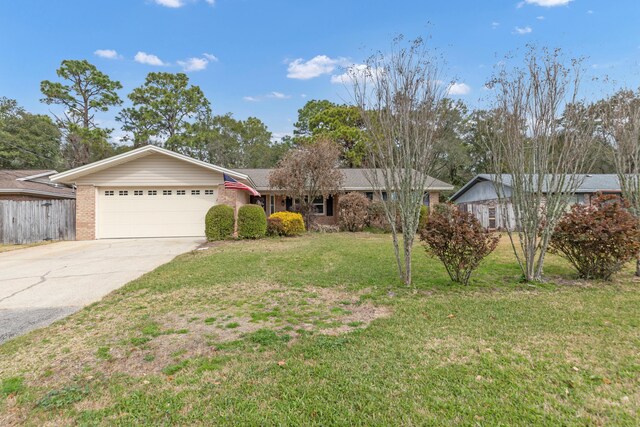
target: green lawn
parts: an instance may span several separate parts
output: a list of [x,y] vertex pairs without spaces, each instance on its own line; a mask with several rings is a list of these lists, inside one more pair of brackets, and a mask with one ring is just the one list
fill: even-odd
[[573,272],[560,258],[548,257],[548,283],[540,286],[523,285],[506,240],[481,268],[469,288],[450,284],[443,268],[416,247],[414,288],[404,288],[397,278],[389,235],[364,234],[317,234],[297,238],[223,243],[208,250],[183,255],[69,318],[0,346],[0,425],[31,424],[130,425],[134,424],[327,425],[638,425],[640,421],[640,289],[627,270],[610,283],[584,283],[573,280]]

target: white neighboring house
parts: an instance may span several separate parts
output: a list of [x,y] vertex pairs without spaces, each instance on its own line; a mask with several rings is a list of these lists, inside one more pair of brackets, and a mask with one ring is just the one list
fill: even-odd
[[[456,204],[460,209],[474,214],[485,228],[492,229],[501,229],[512,228],[515,223],[513,208],[508,201],[505,206],[500,206],[496,185],[495,175],[489,174],[479,174],[466,184],[451,197],[450,201]],[[584,174],[577,177],[581,184],[576,192],[574,203],[590,203],[597,194],[622,194],[617,175],[613,174]],[[511,175],[503,174],[501,178],[503,185],[502,192],[507,200],[510,196],[511,192],[510,181]]]

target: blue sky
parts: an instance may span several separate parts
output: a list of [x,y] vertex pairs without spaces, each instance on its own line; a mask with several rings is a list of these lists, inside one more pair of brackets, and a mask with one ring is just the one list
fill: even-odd
[[[339,102],[348,100],[349,96],[339,77],[345,65],[361,63],[372,51],[387,49],[395,35],[402,33],[410,38],[431,35],[430,43],[445,56],[450,77],[458,82],[452,96],[462,98],[471,106],[481,105],[487,93],[482,89],[494,66],[506,53],[523,48],[528,43],[560,47],[570,56],[585,56],[588,78],[606,75],[623,85],[640,87],[640,0],[497,0],[471,1],[397,0],[393,1],[363,0],[84,0],[3,0],[0,4],[0,95],[16,99],[31,112],[47,113],[51,107],[40,103],[39,82],[45,79],[56,79],[55,70],[63,59],[86,59],[123,84],[122,97],[141,84],[149,71],[187,71],[192,83],[199,85],[210,100],[216,114],[232,112],[237,119],[255,116],[263,120],[275,135],[290,133],[299,108],[309,99],[328,99]],[[108,127],[117,127],[114,110],[98,117]],[[586,88],[592,96],[600,87],[590,83]]]

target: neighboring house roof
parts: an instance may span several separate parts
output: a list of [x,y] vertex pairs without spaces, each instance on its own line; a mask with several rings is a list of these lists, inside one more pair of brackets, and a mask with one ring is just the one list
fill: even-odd
[[[576,177],[580,183],[579,187],[577,188],[576,193],[620,192],[621,190],[617,174],[577,174]],[[479,174],[468,182],[450,198],[452,202],[456,200],[479,182],[486,181],[495,182],[496,175],[490,174]],[[501,174],[501,181],[505,187],[510,187],[512,178],[511,174]],[[544,193],[548,191],[547,183],[548,179],[543,182],[542,190]],[[551,175],[547,175],[546,178],[551,178]]]
[[58,172],[54,170],[0,170],[0,194],[24,195],[55,198],[75,198],[75,193],[73,189],[64,185],[55,183],[50,180],[51,176]]
[[[354,168],[349,169],[340,169],[344,175],[344,180],[342,190],[347,191],[373,191],[372,186],[367,178],[367,173],[372,173],[374,169]],[[274,169],[234,169],[251,177],[256,184],[257,191],[266,191],[273,190],[269,183],[269,174]],[[444,182],[428,176],[425,189],[435,191],[446,191],[453,190],[453,186]],[[380,183],[383,181],[381,170],[375,170],[378,175]]]
[[98,161],[63,172],[52,176],[51,181],[73,184],[79,177],[86,175],[145,156],[153,154],[161,154],[193,164],[198,166],[229,175],[233,177],[247,182],[255,187],[255,185],[249,176],[241,173],[202,161],[165,149],[152,145],[148,145],[102,160]]

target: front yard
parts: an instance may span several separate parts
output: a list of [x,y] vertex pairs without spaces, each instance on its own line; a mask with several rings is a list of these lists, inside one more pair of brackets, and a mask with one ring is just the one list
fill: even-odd
[[534,286],[517,283],[520,275],[505,238],[479,271],[470,287],[451,285],[443,268],[416,247],[414,289],[403,288],[396,274],[389,235],[364,234],[316,234],[293,239],[229,242],[182,256],[135,281],[101,301],[64,320],[0,346],[0,425],[82,424],[375,425],[422,424],[453,425],[579,425],[594,424],[637,425],[640,421],[640,290],[629,269],[612,283],[583,283],[572,280],[573,273],[563,261],[550,255],[548,263],[549,284]]

